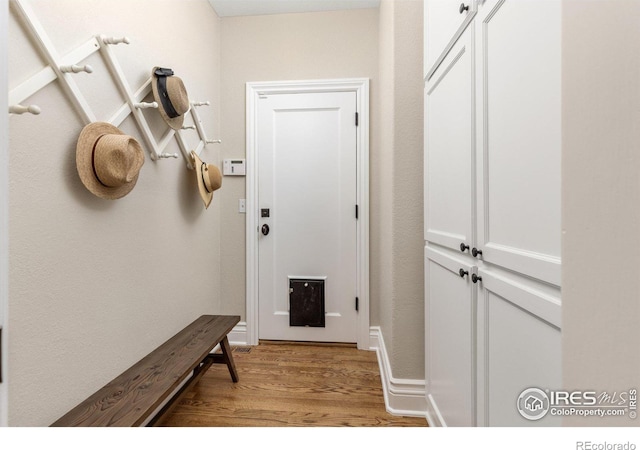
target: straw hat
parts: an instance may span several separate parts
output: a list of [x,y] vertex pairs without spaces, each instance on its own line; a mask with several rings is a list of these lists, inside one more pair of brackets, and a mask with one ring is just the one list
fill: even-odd
[[78,138],[76,150],[76,165],[81,180],[87,189],[97,196],[106,199],[117,199],[125,196],[133,189],[137,181],[140,169],[144,163],[144,153],[140,145],[133,137],[126,135],[116,127],[107,122],[94,122],[84,127]]
[[193,150],[191,154],[196,174],[199,192],[202,198],[206,209],[211,204],[214,191],[220,189],[222,182],[222,176],[219,169],[214,165],[203,162]]
[[152,89],[154,98],[158,105],[158,110],[163,118],[170,127],[177,130],[182,127],[184,120],[184,114],[189,111],[190,104],[185,87],[181,79],[175,76],[172,70],[166,68],[154,67],[152,71]]

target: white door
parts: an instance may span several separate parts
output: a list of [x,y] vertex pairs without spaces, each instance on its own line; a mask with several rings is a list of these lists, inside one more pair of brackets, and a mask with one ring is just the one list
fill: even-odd
[[473,244],[473,227],[475,200],[474,134],[473,105],[473,63],[471,32],[467,30],[453,48],[425,87],[425,240],[445,246],[457,251],[463,250],[467,255]]
[[475,426],[475,367],[474,363],[475,347],[475,289],[471,279],[476,268],[468,264],[470,258],[444,250],[439,250],[428,245],[425,249],[425,284],[427,304],[425,309],[426,333],[426,352],[427,400],[430,407],[444,426]]
[[356,216],[357,160],[356,92],[323,92],[319,93],[294,93],[261,95],[257,107],[258,198],[256,203],[259,220],[258,257],[259,339],[310,341],[357,342],[357,314],[356,307],[357,285],[357,220]]
[[476,12],[476,0],[427,0],[424,6],[424,26],[428,33],[428,38],[424,40],[424,77],[431,78],[441,59],[470,23]]
[[562,357],[560,292],[547,285],[536,283],[525,277],[518,277],[509,272],[491,268],[479,269],[478,289],[478,354],[477,358],[478,372],[478,426],[560,426],[563,418],[549,414],[538,420],[527,419],[529,413],[519,401],[523,392],[531,388],[543,391],[556,390],[562,387],[561,361]]
[[478,178],[478,225],[477,242],[483,260],[560,287],[561,242],[561,1],[488,0],[478,9],[476,41],[477,118]]

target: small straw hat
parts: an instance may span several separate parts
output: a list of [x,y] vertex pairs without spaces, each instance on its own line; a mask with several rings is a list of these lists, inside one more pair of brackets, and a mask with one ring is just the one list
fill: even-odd
[[78,138],[76,149],[76,162],[78,173],[82,182],[88,190],[100,198],[109,199],[117,199],[125,196],[133,189],[137,181],[141,167],[144,163],[144,153],[140,145],[133,137],[126,135],[116,127],[107,122],[94,122],[84,127]]
[[165,121],[171,128],[177,130],[182,127],[184,120],[184,115],[190,110],[190,104],[185,87],[181,79],[175,76],[171,69],[158,67],[154,67],[152,71],[152,89],[154,98],[158,105],[158,110]]
[[193,150],[191,154],[194,167],[200,195],[202,198],[206,209],[212,201],[213,193],[214,191],[220,189],[222,184],[222,176],[217,166],[203,162]]

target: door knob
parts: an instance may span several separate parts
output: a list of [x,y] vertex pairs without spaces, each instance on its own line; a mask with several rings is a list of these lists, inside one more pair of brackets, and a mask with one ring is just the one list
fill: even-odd
[[482,277],[477,276],[476,274],[472,274],[472,281],[473,283],[477,283],[478,281],[482,281]]
[[461,252],[465,252],[468,248],[469,250],[469,245],[465,245],[464,241],[463,243],[460,244],[460,250]]
[[474,247],[471,252],[474,257],[477,257],[478,255],[482,255],[482,250],[480,250]]
[[269,226],[266,224],[264,224],[261,229],[262,234],[265,236],[267,236],[269,234],[270,230]]
[[467,276],[469,272],[464,270],[464,269],[460,268],[462,269],[459,269],[459,273],[460,277],[462,277],[463,278],[466,274]]
[[464,4],[465,3],[461,3],[459,8],[459,12],[461,15],[464,11],[468,11],[469,10],[469,6]]

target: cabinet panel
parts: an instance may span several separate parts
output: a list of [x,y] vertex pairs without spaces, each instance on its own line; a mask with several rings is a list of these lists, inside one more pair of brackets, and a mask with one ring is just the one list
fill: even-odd
[[425,101],[425,240],[459,251],[461,241],[471,246],[475,203],[474,201],[475,183],[474,155],[473,84],[471,33],[467,31],[454,47],[432,79],[426,84]]
[[[425,260],[427,306],[425,309],[427,329],[426,338],[426,347],[427,401],[443,426],[473,426],[475,422],[474,405],[475,388],[473,382],[475,374],[474,355],[475,342],[474,337],[474,289],[470,279],[473,268],[460,258],[450,257],[446,253],[427,247],[425,251]],[[460,269],[468,273],[460,277]]]
[[489,0],[481,6],[476,17],[477,116],[478,158],[478,244],[484,260],[559,286],[560,282],[560,176],[561,140],[560,6],[560,1]]
[[[443,425],[524,426],[560,426],[560,419],[549,415],[537,421],[526,420],[517,410],[518,397],[526,388],[555,389],[561,388],[560,223],[561,91],[560,41],[560,0],[483,0],[469,25],[434,24],[440,8],[449,2],[425,2],[425,70],[429,70],[425,84],[425,212],[426,378],[428,411]],[[445,53],[436,57],[431,46],[442,47]],[[475,284],[467,278],[476,272],[481,279]],[[460,278],[458,271],[461,267],[470,274]],[[460,243],[470,246],[461,254]]]
[[425,30],[424,53],[424,76],[429,79],[438,66],[444,56],[462,33],[474,17],[476,11],[475,0],[426,0],[424,8],[424,24]]
[[548,414],[540,420],[533,421],[526,419],[518,412],[517,405],[518,398],[523,391],[532,387],[552,390],[561,388],[561,343],[559,290],[555,294],[542,285],[537,289],[534,282],[494,274],[489,270],[480,269],[479,274],[482,279],[479,283],[478,308],[478,424],[484,426],[561,426],[561,418]]

